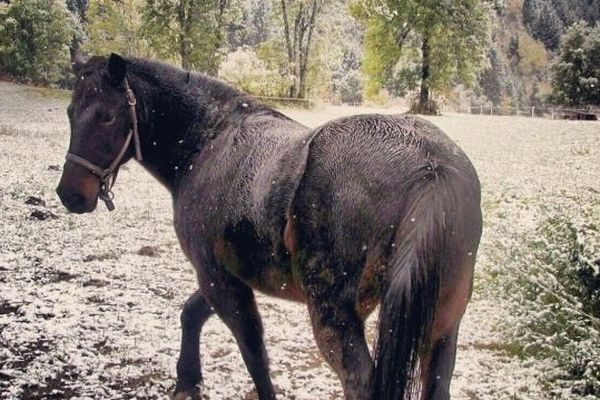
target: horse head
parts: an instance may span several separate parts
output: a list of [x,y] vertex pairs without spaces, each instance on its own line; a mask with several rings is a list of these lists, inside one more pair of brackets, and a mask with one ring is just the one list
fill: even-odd
[[120,166],[131,158],[134,153],[130,142],[135,131],[135,148],[140,160],[139,143],[135,110],[135,98],[126,77],[126,60],[114,53],[109,57],[93,57],[86,61],[79,52],[72,52],[71,56],[74,73],[77,77],[70,104],[67,109],[70,125],[70,142],[60,182],[56,190],[64,206],[71,212],[84,213],[93,211],[96,207],[99,198],[105,201],[109,211],[113,209],[110,190]]

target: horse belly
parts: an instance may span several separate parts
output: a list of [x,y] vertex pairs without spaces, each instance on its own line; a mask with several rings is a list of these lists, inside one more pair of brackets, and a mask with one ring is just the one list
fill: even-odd
[[214,246],[214,253],[217,260],[220,265],[252,288],[271,296],[293,301],[304,302],[304,296],[300,287],[294,278],[292,272],[291,260],[287,257],[277,257],[277,253],[266,248],[261,250],[259,245],[253,246],[237,246],[233,243],[225,239],[218,239]]

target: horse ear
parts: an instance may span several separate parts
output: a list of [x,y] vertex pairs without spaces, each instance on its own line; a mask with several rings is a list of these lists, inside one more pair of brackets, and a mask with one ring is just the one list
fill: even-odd
[[75,74],[78,74],[81,69],[85,64],[87,60],[86,59],[86,58],[78,47],[76,48],[71,47],[69,50],[70,50],[71,62]]
[[108,67],[111,83],[115,86],[119,86],[123,81],[125,77],[126,69],[126,62],[124,58],[112,52],[109,59]]

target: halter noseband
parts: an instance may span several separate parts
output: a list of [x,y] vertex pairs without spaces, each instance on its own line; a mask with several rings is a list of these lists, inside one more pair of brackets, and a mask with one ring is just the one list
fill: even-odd
[[137,101],[133,92],[131,89],[127,79],[125,77],[124,81],[129,108],[132,126],[120,151],[117,156],[107,169],[102,168],[77,155],[68,152],[66,156],[66,160],[72,162],[85,168],[98,177],[101,183],[99,195],[98,197],[104,201],[109,211],[116,209],[113,202],[114,195],[111,189],[114,186],[118,172],[119,165],[131,143],[133,136],[135,151],[135,156],[138,161],[142,160],[141,148],[138,127],[136,108]]

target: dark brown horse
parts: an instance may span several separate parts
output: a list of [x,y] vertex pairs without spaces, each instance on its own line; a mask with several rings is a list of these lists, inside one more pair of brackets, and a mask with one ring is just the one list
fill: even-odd
[[[363,115],[339,119],[312,130],[263,105],[218,80],[151,61],[114,56],[73,60],[77,81],[68,112],[72,129],[69,151],[57,191],[64,205],[75,213],[93,212],[100,196],[112,208],[110,189],[119,166],[137,154],[141,164],[172,193],[175,226],[182,248],[197,272],[199,290],[188,299],[181,314],[182,342],[177,368],[176,398],[199,397],[202,378],[198,339],[203,324],[215,311],[235,337],[260,399],[275,399],[260,319],[252,290],[307,304],[316,341],[324,357],[340,378],[346,399],[448,399],[460,321],[470,296],[475,258],[481,232],[480,189],[477,175],[464,153],[443,133],[427,121],[410,116]],[[364,320],[381,303],[377,343],[372,358],[364,335]]]

